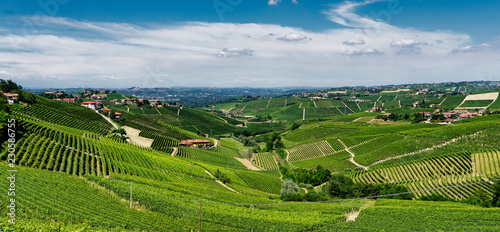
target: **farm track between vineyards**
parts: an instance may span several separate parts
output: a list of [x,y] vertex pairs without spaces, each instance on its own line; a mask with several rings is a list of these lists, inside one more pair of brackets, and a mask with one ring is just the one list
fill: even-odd
[[112,124],[114,128],[119,129],[118,125],[115,124],[111,119],[100,113],[96,110],[95,112],[100,115],[111,124]]
[[209,171],[205,169],[205,172],[213,178],[214,178],[216,182],[224,187],[229,190],[238,194],[239,194],[239,192],[231,188],[219,180],[214,177]]
[[433,149],[448,145],[452,143],[456,142],[462,139],[469,137],[473,137],[478,135],[481,131],[479,131],[477,132],[472,134],[466,135],[461,136],[457,138],[454,138],[449,141],[443,142],[445,143],[435,145],[431,147],[426,148],[408,153],[387,158],[375,162],[369,165],[368,167],[382,163],[389,160],[401,158],[403,157],[412,155],[427,151],[433,150]]
[[364,169],[365,170],[366,170],[368,169],[369,168],[358,163],[354,160],[355,154],[349,150],[349,149],[344,143],[344,142],[339,139],[338,140],[345,148],[345,150],[352,156],[349,159],[349,161],[355,165]]

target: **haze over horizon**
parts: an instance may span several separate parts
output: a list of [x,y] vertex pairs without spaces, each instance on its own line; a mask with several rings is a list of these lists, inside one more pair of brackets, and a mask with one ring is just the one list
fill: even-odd
[[363,1],[247,0],[173,1],[169,2],[151,1],[140,2],[132,1],[109,2],[68,0],[22,1],[7,0],[0,4],[0,79],[11,79],[27,88],[102,87],[124,88],[138,86],[145,88],[178,86],[195,87],[263,87],[308,86],[312,87],[369,86],[410,83],[476,81],[480,80],[493,81],[500,80],[500,27],[496,22],[500,21],[500,3],[491,1],[467,1],[395,0],[391,1],[369,0]]

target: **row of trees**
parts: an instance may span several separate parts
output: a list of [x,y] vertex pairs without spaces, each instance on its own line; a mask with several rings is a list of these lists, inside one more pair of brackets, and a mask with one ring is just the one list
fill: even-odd
[[[383,119],[385,121],[389,120],[394,121],[404,120],[405,121],[410,121],[414,123],[418,123],[426,120],[425,115],[420,113],[406,114],[399,114],[393,113],[388,116],[380,115],[379,115],[375,118],[379,119]],[[444,120],[444,119],[445,118],[441,119]]]

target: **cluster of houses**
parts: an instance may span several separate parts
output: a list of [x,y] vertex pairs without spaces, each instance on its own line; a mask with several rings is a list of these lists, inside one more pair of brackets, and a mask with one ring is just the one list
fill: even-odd
[[[144,99],[126,98],[128,99],[120,99],[122,100],[114,99],[109,102],[116,104],[117,105],[118,105],[122,104],[131,105],[136,103],[136,99],[139,103],[139,104],[143,104],[145,101]],[[148,101],[149,105],[154,106],[161,107],[161,102],[158,100],[147,100],[147,103]]]

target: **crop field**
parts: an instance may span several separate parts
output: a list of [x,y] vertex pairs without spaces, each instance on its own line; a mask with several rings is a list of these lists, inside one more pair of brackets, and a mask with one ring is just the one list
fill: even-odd
[[277,161],[275,159],[273,153],[269,152],[264,152],[266,153],[258,153],[254,154],[254,158],[252,162],[253,164],[262,169],[267,170],[274,170],[278,169]]
[[330,145],[327,141],[323,140],[323,141],[299,145],[288,149],[288,153],[289,153],[288,159],[290,162],[294,162],[304,160],[326,156],[332,154],[336,152]]
[[446,109],[453,109],[459,106],[465,98],[467,96],[460,95],[458,96],[450,96],[446,97],[446,99],[440,106],[441,108]]
[[383,199],[378,199],[374,206],[363,209],[354,222],[337,224],[323,228],[319,231],[422,231],[496,231],[500,230],[500,209],[496,208],[492,209],[460,203],[450,202],[433,202],[411,201],[403,201]]
[[[221,119],[210,113],[200,110],[188,108],[179,109],[179,107],[164,107],[159,109],[162,115],[147,115],[156,121],[160,121],[167,124],[196,133],[200,133],[212,135],[217,134],[225,134],[233,131],[237,128],[230,124],[225,122]],[[176,113],[179,112],[179,115]]]
[[243,170],[239,170],[235,171],[236,176],[237,175],[251,188],[274,194],[279,194],[281,187],[282,182],[279,179],[275,178],[270,178],[270,176],[264,173],[255,172]]
[[[405,186],[412,191],[469,183],[483,180],[483,178],[495,178],[500,177],[500,170],[499,161],[500,155],[498,151],[494,150],[475,154],[463,153],[444,155],[423,159],[404,164],[385,167],[381,166],[372,170],[350,174],[354,181],[365,183],[399,183]],[[422,195],[437,194],[443,195],[455,199],[465,199],[475,192],[476,190],[481,189],[491,194],[492,192],[491,185],[487,183],[465,186],[457,188],[443,189],[417,193],[415,197],[421,197]]]
[[323,166],[323,167],[328,169],[332,172],[338,172],[349,171],[357,167],[357,166],[352,163],[348,160],[351,157],[349,153],[345,151],[340,152],[331,155],[305,160],[294,162],[292,164],[299,167],[310,169],[315,169],[319,165]]
[[100,134],[107,134],[111,129],[112,125],[99,115],[87,108],[71,104],[63,103],[46,99],[42,97],[34,95],[35,97],[36,104],[22,108],[16,109],[15,113],[53,123],[78,129],[85,130]]
[[224,166],[242,168],[246,167],[233,157],[241,157],[238,151],[232,149],[221,147],[214,148],[210,149],[201,149],[184,147],[180,147],[177,156],[205,162],[213,164],[216,164]]
[[484,108],[491,104],[494,101],[492,100],[467,100],[463,102],[463,103],[458,106],[458,108],[471,107]]

